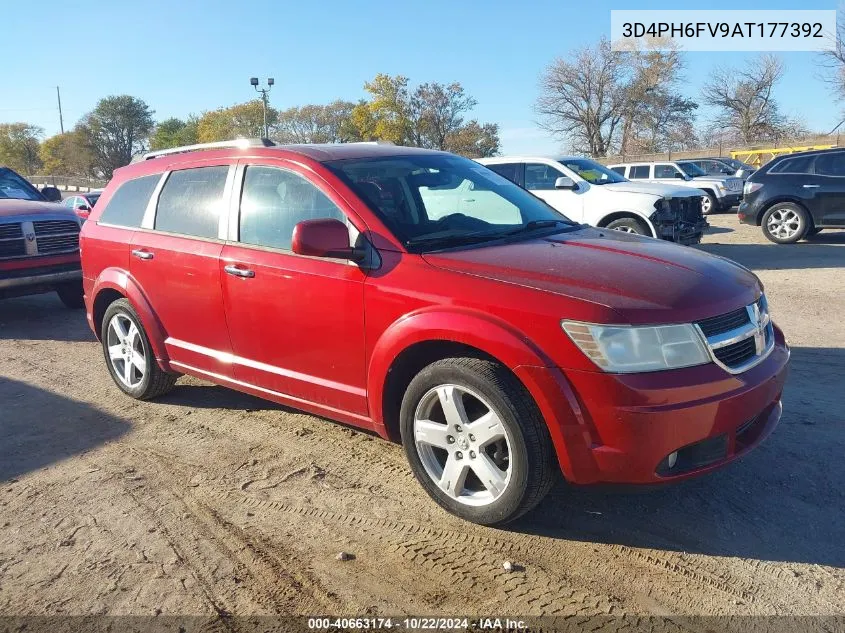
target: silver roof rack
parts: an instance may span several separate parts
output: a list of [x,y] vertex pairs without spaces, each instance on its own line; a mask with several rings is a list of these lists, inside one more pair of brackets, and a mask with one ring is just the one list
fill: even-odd
[[264,138],[243,138],[225,141],[197,144],[166,149],[145,153],[141,159],[147,160],[163,156],[200,150],[235,148],[272,147],[276,145],[272,140]]

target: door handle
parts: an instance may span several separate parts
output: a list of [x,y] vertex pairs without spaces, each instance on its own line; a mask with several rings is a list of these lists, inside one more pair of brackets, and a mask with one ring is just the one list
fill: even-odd
[[466,198],[461,201],[465,202],[475,202],[475,199],[471,198]]
[[223,270],[228,274],[239,277],[244,278],[251,278],[255,277],[255,272],[249,269],[241,268],[235,265],[226,265]]
[[154,253],[144,250],[140,249],[132,250],[132,255],[142,260],[150,260],[154,258]]
[[805,184],[801,186],[804,188],[817,188],[821,186],[817,184],[816,184]]

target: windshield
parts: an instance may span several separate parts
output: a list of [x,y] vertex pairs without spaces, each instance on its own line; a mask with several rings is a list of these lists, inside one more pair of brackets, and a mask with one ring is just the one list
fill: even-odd
[[6,199],[10,198],[15,199],[41,201],[43,198],[34,187],[21,177],[11,170],[7,168],[0,168],[0,199]]
[[619,174],[592,160],[578,158],[580,159],[565,159],[558,162],[574,172],[580,177],[592,185],[601,185],[611,183],[627,182],[627,180]]
[[458,246],[518,235],[535,236],[535,231],[555,232],[579,226],[530,193],[489,169],[471,160],[446,154],[432,154],[344,160],[325,163],[340,177],[374,210],[397,237],[412,250]]
[[694,177],[701,176],[705,176],[708,174],[706,172],[697,166],[692,163],[684,162],[679,162],[678,165],[682,171],[688,175]]

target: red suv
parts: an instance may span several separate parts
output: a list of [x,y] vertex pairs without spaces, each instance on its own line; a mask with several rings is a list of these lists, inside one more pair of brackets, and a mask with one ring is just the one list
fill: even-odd
[[[274,146],[269,140],[160,151],[118,171],[82,229],[83,272],[88,321],[102,342],[106,363],[118,387],[136,399],[154,398],[171,388],[180,374],[188,374],[400,440],[418,481],[440,505],[469,520],[490,525],[511,520],[537,505],[560,469],[568,482],[664,483],[715,469],[751,449],[770,433],[779,420],[789,353],[782,331],[772,323],[759,279],[733,262],[659,240],[575,224],[537,198],[484,166],[449,153],[379,144]],[[462,207],[462,196],[484,193],[484,209]]]

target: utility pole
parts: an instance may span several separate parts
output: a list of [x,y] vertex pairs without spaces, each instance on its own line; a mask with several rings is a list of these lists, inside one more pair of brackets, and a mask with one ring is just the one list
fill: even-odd
[[63,122],[62,110],[60,92],[59,86],[57,86],[57,93],[58,107],[60,122],[60,130],[62,134],[64,133]]
[[259,81],[257,77],[251,77],[250,83],[261,96],[263,107],[263,116],[264,138],[269,138],[269,133],[267,119],[267,109],[269,101],[269,97],[268,95],[274,84],[274,78],[267,78],[267,89],[259,89]]

